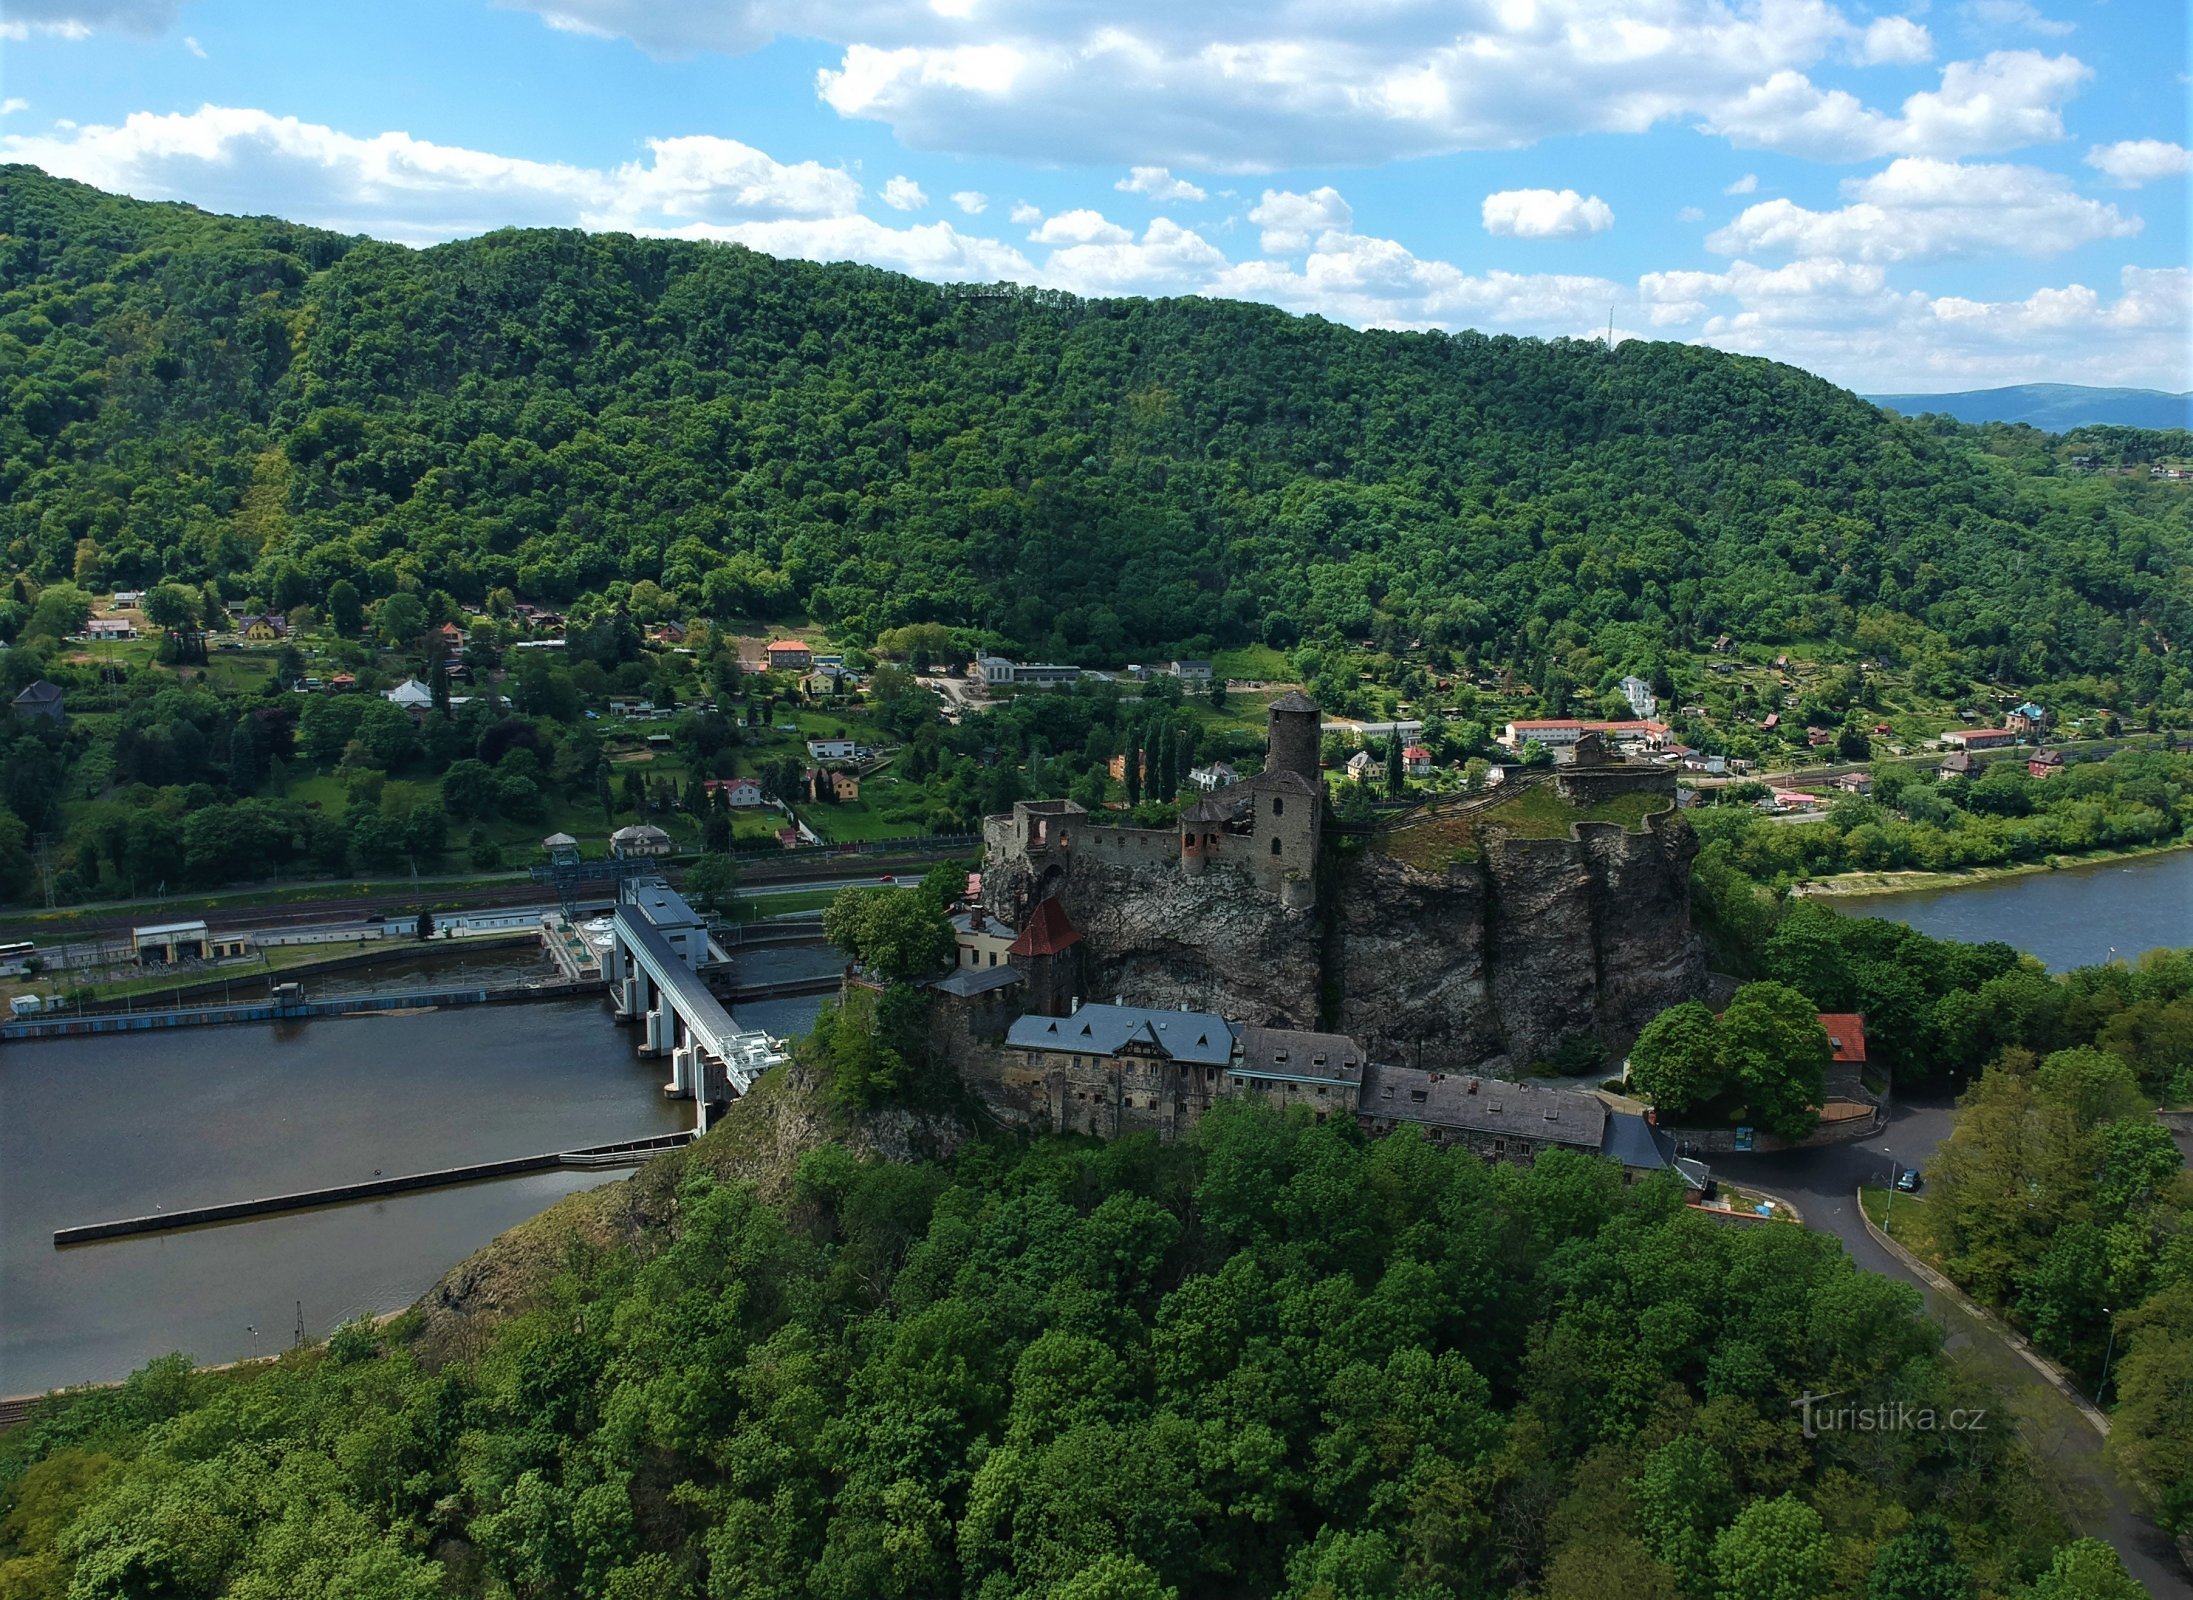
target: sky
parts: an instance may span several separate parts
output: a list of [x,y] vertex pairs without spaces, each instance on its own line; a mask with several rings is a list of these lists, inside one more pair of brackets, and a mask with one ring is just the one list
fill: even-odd
[[1261,301],[1355,326],[1685,340],[1789,362],[1866,393],[1932,392],[2046,381],[2193,390],[2187,4],[2172,0],[1573,0],[382,0],[340,7],[285,0],[0,0],[0,157],[143,198],[270,214],[422,246],[505,226],[569,226],[738,242],[773,255],[861,261],[942,281],[1039,283],[1088,295],[1204,295]]

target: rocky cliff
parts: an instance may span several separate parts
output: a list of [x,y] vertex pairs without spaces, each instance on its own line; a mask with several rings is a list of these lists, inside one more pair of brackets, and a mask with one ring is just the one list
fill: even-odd
[[[1581,822],[1570,839],[1494,839],[1435,873],[1372,849],[1327,863],[1319,906],[1300,911],[1273,904],[1235,867],[1186,878],[1176,868],[1076,864],[1055,881],[1068,913],[1085,936],[1086,997],[1215,1010],[1233,1019],[1269,1025],[1339,1027],[1389,1059],[1457,1067],[1500,1062],[1521,1069],[1579,1033],[1618,1049],[1658,1010],[1706,990],[1704,954],[1689,925],[1689,866],[1697,847],[1689,825],[1671,810],[1632,833],[1613,823]],[[1039,887],[1009,863],[986,863],[985,892],[993,910],[1012,920]]]

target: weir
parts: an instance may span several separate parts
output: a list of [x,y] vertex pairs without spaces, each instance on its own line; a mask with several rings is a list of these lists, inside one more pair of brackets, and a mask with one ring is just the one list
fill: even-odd
[[642,1024],[642,1055],[668,1055],[672,1070],[664,1094],[695,1100],[697,1132],[707,1131],[709,1102],[746,1094],[758,1076],[787,1059],[778,1041],[762,1031],[744,1028],[705,984],[697,969],[711,958],[706,924],[663,879],[649,878],[624,882],[613,920],[605,973],[616,1016]]

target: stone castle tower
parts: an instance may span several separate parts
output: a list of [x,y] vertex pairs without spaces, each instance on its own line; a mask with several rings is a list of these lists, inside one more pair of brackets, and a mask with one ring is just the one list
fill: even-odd
[[1299,691],[1291,691],[1272,702],[1268,709],[1268,742],[1266,772],[1292,771],[1313,785],[1320,785],[1321,714],[1316,704]]

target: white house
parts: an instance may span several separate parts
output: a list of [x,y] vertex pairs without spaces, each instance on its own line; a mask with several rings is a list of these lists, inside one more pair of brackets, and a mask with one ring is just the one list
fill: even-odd
[[1349,780],[1360,783],[1370,781],[1378,770],[1379,765],[1367,751],[1358,751],[1351,756],[1346,764],[1345,770]]
[[1204,766],[1191,767],[1188,776],[1189,782],[1200,790],[1207,793],[1230,786],[1239,781],[1239,774],[1230,764],[1220,761]]
[[1432,754],[1428,747],[1412,743],[1404,748],[1403,753],[1406,775],[1420,778],[1429,776],[1432,768]]
[[819,761],[828,760],[849,760],[855,758],[858,750],[857,742],[849,738],[811,739],[805,742],[811,759]]
[[430,708],[433,704],[433,694],[430,687],[415,678],[408,678],[392,689],[384,692],[384,698],[400,707],[410,710]]
[[726,780],[712,780],[710,786],[724,794],[727,803],[731,808],[740,809],[758,807],[765,804],[765,796],[759,783],[751,777],[739,777]]
[[1623,677],[1619,685],[1619,690],[1631,708],[1636,718],[1650,720],[1656,716],[1657,700],[1647,682],[1633,675]]

